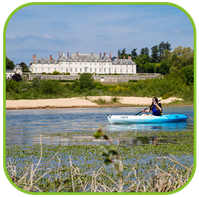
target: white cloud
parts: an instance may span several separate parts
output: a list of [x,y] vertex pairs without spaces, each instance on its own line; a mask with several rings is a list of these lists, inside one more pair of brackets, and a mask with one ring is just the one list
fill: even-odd
[[46,33],[43,33],[43,35],[42,33],[40,37],[42,38],[53,39],[53,36],[50,35]]

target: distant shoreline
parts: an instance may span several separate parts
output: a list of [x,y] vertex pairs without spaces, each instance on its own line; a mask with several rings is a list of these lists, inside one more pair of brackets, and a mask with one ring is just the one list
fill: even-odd
[[[27,100],[6,100],[6,110],[21,110],[42,109],[55,109],[74,108],[106,108],[127,107],[146,107],[150,105],[151,103],[151,98],[143,97],[117,97],[119,102],[115,103],[111,102],[111,96],[97,96],[95,97],[78,98],[80,97],[71,98],[49,99]],[[192,103],[185,103],[181,102],[177,103],[171,103],[174,101],[179,100],[183,100],[179,98],[168,98],[170,99],[160,101],[162,102],[163,107],[175,107],[179,106],[183,107],[188,106],[194,106],[194,104]],[[95,102],[102,98],[105,103],[100,105]]]

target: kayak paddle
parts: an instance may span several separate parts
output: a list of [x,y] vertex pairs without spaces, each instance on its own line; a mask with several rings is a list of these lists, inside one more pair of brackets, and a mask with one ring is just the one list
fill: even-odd
[[[173,95],[173,92],[169,92],[165,94],[165,96],[164,94],[160,100],[158,100],[159,103],[162,99],[163,100],[167,99]],[[153,105],[149,105],[151,106],[145,108],[144,110],[145,110],[151,107]],[[135,116],[141,113],[143,111],[141,111],[136,114],[135,115]]]

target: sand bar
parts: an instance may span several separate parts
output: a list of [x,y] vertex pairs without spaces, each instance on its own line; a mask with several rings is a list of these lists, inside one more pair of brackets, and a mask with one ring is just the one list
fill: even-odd
[[[32,109],[53,108],[77,108],[96,107],[101,107],[101,106],[95,103],[94,102],[94,101],[99,99],[100,97],[108,102],[110,101],[112,97],[110,96],[95,96],[97,97],[77,98],[68,98],[52,99],[48,99],[28,100],[6,100],[6,108],[7,110],[18,109]],[[143,97],[118,97],[119,103],[122,105],[147,105],[147,106],[151,104],[151,98]],[[161,101],[162,104],[167,103],[171,103],[172,101],[179,100],[184,100],[180,98],[177,98],[173,97],[168,99],[164,100]]]

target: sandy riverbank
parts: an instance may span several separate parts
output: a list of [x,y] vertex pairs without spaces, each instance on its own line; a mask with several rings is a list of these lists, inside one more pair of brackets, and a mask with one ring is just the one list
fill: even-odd
[[[90,96],[92,97],[80,98],[70,98],[50,99],[29,100],[6,100],[6,110],[21,109],[38,109],[59,108],[80,108],[93,107],[102,107],[94,102],[94,101],[99,99],[100,97],[108,102],[110,102],[112,97],[110,96],[98,96],[94,97]],[[147,106],[151,104],[151,98],[143,97],[118,97],[119,101],[119,103],[117,103],[117,106],[125,106],[140,105],[145,105]],[[180,98],[171,97],[171,98],[164,100],[161,101],[162,104],[167,104],[172,102],[176,100],[184,100]],[[111,107],[111,104],[109,104],[109,107]]]

